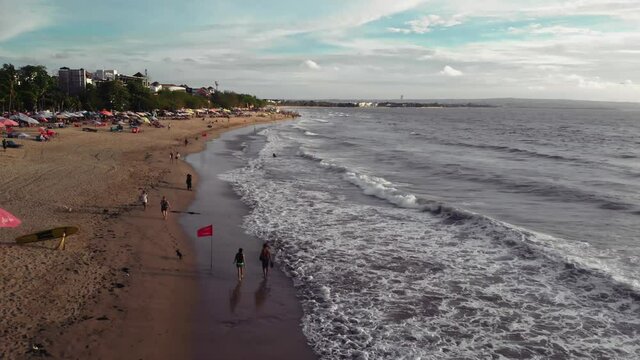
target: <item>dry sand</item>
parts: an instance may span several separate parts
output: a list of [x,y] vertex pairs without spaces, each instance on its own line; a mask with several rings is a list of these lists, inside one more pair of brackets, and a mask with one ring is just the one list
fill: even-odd
[[[209,119],[171,120],[171,129],[144,127],[142,133],[110,133],[109,128],[99,127],[98,133],[84,132],[79,128],[60,129],[58,137],[46,143],[18,139],[25,147],[0,153],[0,206],[20,218],[23,224],[14,229],[0,228],[0,359],[21,359],[35,356],[28,351],[33,344],[40,344],[54,358],[75,359],[179,359],[199,358],[192,344],[201,286],[194,256],[187,256],[181,262],[175,255],[176,248],[187,254],[193,251],[192,244],[177,223],[175,214],[170,214],[169,221],[163,221],[159,209],[160,196],[165,195],[171,200],[173,209],[186,209],[195,193],[183,191],[185,174],[192,171],[186,163],[169,164],[170,150],[186,153],[202,150],[205,141],[228,129],[273,120],[269,117],[220,119],[208,129]],[[64,225],[78,226],[81,231],[68,239],[65,251],[55,251],[56,240],[17,246],[14,241],[16,236]],[[149,190],[149,207],[145,212],[137,202],[141,187]],[[292,294],[286,304],[294,313],[300,309]],[[286,341],[275,345],[279,356],[286,354]],[[189,147],[184,146],[184,138],[189,137]],[[300,332],[299,327],[288,331]]]

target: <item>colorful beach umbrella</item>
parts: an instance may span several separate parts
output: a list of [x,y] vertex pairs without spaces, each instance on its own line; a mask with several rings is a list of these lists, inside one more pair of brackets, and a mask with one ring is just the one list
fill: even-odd
[[18,126],[19,124],[15,121],[8,119],[0,117],[0,123],[1,123],[5,126]]
[[25,122],[29,124],[39,124],[39,122],[23,113],[19,113],[17,114],[12,116],[9,118],[13,120]]
[[19,226],[21,222],[19,219],[7,211],[3,209],[0,209],[0,227],[11,227],[11,228]]

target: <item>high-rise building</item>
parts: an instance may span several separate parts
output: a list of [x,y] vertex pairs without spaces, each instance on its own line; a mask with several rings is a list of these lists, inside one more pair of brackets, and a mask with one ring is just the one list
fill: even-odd
[[100,81],[111,81],[115,80],[118,74],[118,70],[108,70],[100,69],[95,71],[94,75],[94,79]]
[[79,94],[86,89],[87,79],[87,72],[83,69],[71,69],[67,67],[63,67],[59,69],[58,76],[58,85],[60,89],[68,95],[74,96]]

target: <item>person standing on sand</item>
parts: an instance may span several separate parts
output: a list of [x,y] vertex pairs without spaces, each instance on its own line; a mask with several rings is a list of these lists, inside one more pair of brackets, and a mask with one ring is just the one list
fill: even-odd
[[174,156],[173,152],[170,152],[170,163],[173,163]]
[[268,243],[265,243],[261,251],[259,259],[261,262],[262,266],[263,276],[265,279],[268,277],[269,271],[269,267],[273,265],[272,260],[272,256]]
[[180,153],[178,152],[177,151],[175,157],[176,161],[179,161],[180,159]]
[[188,146],[189,142],[187,138],[185,138],[184,143],[185,147]]
[[234,258],[234,263],[237,267],[238,281],[242,281],[244,274],[245,260],[242,247],[241,249],[240,247]]
[[2,142],[2,146],[4,151],[6,152],[7,147],[7,143],[6,139],[3,139]]
[[146,190],[143,189],[141,194],[140,197],[140,202],[142,203],[143,209],[144,210],[146,210],[148,201],[148,195],[146,191]]
[[186,180],[187,190],[191,191],[192,189],[192,176],[191,174],[187,174],[186,176]]
[[166,220],[167,218],[167,213],[170,207],[170,203],[168,201],[165,196],[163,196],[160,203],[161,207],[161,211],[163,216],[163,219]]

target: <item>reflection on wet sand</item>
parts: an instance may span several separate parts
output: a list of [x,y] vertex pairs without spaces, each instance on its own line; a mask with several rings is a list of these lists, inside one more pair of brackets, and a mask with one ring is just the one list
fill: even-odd
[[231,292],[229,301],[230,305],[230,309],[232,313],[235,313],[235,310],[241,298],[241,288],[242,282],[239,281],[235,287]]
[[255,292],[255,305],[257,310],[259,310],[262,306],[267,298],[270,291],[270,289],[267,285],[267,281],[265,278],[260,284],[258,288]]

